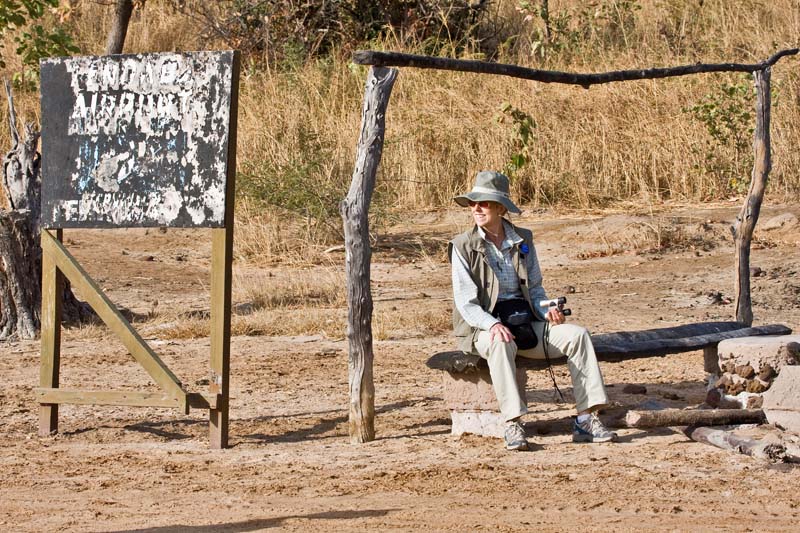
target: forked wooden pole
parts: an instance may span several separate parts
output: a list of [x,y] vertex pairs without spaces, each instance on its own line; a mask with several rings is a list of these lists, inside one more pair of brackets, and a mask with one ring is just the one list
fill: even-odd
[[[47,253],[42,253],[42,291],[41,314],[41,347],[40,386],[47,388],[57,388],[59,385],[62,307],[64,288],[64,276],[57,268],[55,262]],[[40,404],[39,411],[39,435],[46,436],[58,431],[58,404]],[[59,241],[63,241],[63,230],[59,229],[54,231],[54,237]]]
[[398,70],[381,67],[372,67],[368,74],[362,111],[362,123],[358,145],[356,163],[349,192],[339,207],[343,219],[345,238],[345,263],[348,306],[349,379],[350,400],[349,411],[349,432],[351,443],[361,443],[374,440],[374,396],[372,335],[371,324],[373,305],[370,287],[370,272],[371,250],[369,239],[368,211],[382,153],[385,128],[385,116],[391,92]]
[[736,320],[751,326],[753,320],[752,305],[750,289],[750,247],[755,226],[757,222],[771,166],[770,125],[771,101],[770,76],[770,67],[753,73],[757,93],[756,110],[756,122],[753,145],[754,151],[754,163],[750,185],[746,199],[733,227],[735,242],[736,280]]

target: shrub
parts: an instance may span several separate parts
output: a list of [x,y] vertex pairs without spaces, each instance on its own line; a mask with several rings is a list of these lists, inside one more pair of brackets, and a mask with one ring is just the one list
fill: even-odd
[[402,42],[420,43],[425,53],[438,53],[445,49],[460,49],[479,39],[475,34],[489,2],[461,0],[345,0],[335,1],[309,0],[297,2],[286,2],[282,0],[221,0],[217,2],[190,2],[173,0],[178,8],[196,15],[200,19],[206,39],[220,39],[230,46],[241,50],[245,56],[254,61],[265,60],[281,66],[295,67],[310,58],[323,56],[337,49],[349,51],[368,42],[375,42],[391,35]]
[[723,191],[727,189],[735,193],[745,193],[749,185],[753,156],[751,146],[754,128],[753,119],[753,109],[755,98],[755,92],[752,84],[745,80],[739,83],[722,83],[716,92],[707,94],[696,105],[682,109],[705,126],[708,136],[704,147],[694,147],[695,152],[700,151],[705,164],[697,170],[716,176]]
[[[51,29],[46,29],[41,23],[48,10],[57,8],[60,0],[4,0],[0,5],[0,37],[5,38],[6,33],[16,33],[13,39],[17,45],[15,52],[20,58],[23,68],[13,76],[18,87],[35,90],[39,62],[42,58],[74,54],[80,51],[65,28],[59,24],[51,24]],[[5,68],[6,63],[3,57],[4,39],[0,44],[0,68]]]

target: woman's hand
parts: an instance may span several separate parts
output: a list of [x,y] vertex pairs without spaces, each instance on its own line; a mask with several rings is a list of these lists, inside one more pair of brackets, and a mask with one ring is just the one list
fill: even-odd
[[556,307],[552,307],[554,308],[550,308],[545,317],[547,321],[554,325],[557,325],[565,323],[566,319],[565,315]]
[[499,322],[490,327],[491,341],[498,337],[504,342],[510,342],[514,337],[510,330],[505,326]]

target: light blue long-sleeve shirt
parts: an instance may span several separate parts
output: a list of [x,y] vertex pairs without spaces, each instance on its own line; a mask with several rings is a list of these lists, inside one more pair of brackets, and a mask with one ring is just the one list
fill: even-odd
[[[453,246],[451,261],[452,284],[455,306],[465,321],[472,327],[487,331],[500,321],[479,305],[478,288],[471,277],[468,263]],[[479,227],[477,231],[486,243],[487,259],[499,282],[498,300],[522,298],[521,289],[518,276],[511,261],[511,250],[514,245],[520,243],[524,240],[515,232],[512,225],[504,221],[505,237],[499,249],[487,238],[483,229]],[[527,285],[531,301],[535,307],[537,302],[547,299],[546,293],[542,285],[542,276],[535,248],[533,245],[526,255]],[[544,310],[540,308],[533,309],[540,318],[544,320]]]

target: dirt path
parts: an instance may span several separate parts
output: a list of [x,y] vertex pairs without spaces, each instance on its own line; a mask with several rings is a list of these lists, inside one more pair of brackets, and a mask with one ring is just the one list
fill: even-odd
[[[119,531],[188,532],[285,530],[348,531],[640,531],[644,530],[795,531],[800,520],[800,468],[772,465],[689,441],[678,429],[624,430],[617,445],[576,445],[569,438],[570,408],[554,402],[547,375],[530,372],[527,429],[536,445],[531,453],[507,453],[497,440],[472,436],[452,437],[441,399],[440,376],[423,363],[432,352],[453,345],[441,324],[449,322],[449,272],[441,257],[443,243],[465,222],[460,212],[417,216],[418,224],[397,227],[378,241],[373,270],[376,306],[375,374],[378,440],[362,446],[347,443],[347,346],[343,339],[310,331],[301,336],[237,336],[233,339],[231,449],[208,451],[204,413],[196,410],[187,416],[165,409],[62,406],[60,435],[44,438],[36,436],[37,410],[32,391],[38,380],[38,342],[0,343],[0,473],[0,529],[11,531]],[[649,217],[621,214],[552,216],[545,213],[529,214],[520,223],[533,229],[550,294],[568,293],[575,320],[598,332],[674,325],[697,320],[729,320],[733,312],[733,255],[726,228],[738,209],[733,204],[710,209],[674,209]],[[200,235],[172,232],[121,232],[110,242],[98,233],[76,232],[70,246],[118,303],[149,327],[147,317],[167,308],[187,313],[207,311],[208,249]],[[669,407],[696,406],[704,399],[701,352],[602,366],[612,401],[620,407],[656,402]],[[751,263],[765,274],[752,278],[756,324],[779,323],[800,328],[800,226],[758,232]],[[95,326],[65,333],[62,386],[97,388],[121,381],[128,388],[146,389],[150,382],[121,346]],[[149,333],[148,340],[192,390],[203,390],[208,349],[208,339],[175,340]],[[784,213],[800,214],[795,206],[773,206],[762,212],[762,223]],[[630,382],[647,386],[645,395],[624,394],[621,389]],[[555,368],[561,390],[570,391],[566,368]],[[329,312],[343,318],[342,308]]]

